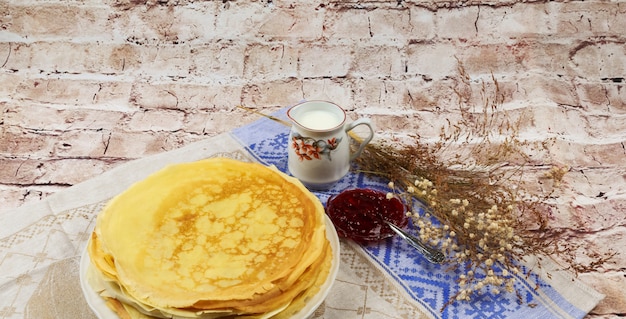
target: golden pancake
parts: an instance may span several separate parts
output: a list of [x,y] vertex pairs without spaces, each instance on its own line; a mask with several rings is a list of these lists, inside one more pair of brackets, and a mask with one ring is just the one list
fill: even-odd
[[[150,318],[169,318],[173,316],[177,318],[201,318],[205,319],[224,318],[257,319],[270,318],[289,318],[303,307],[307,301],[317,293],[329,274],[333,256],[331,247],[328,245],[325,250],[323,257],[310,266],[305,273],[292,288],[291,290],[286,292],[278,298],[266,300],[271,304],[261,306],[270,310],[259,314],[251,315],[244,314],[256,311],[250,307],[247,312],[222,310],[212,312],[204,310],[190,308],[184,309],[168,309],[171,311],[163,311],[137,304],[136,301],[127,299],[123,293],[119,292],[119,288],[108,289],[107,293],[103,294],[109,305],[121,318],[143,319]],[[235,302],[232,302],[237,308],[246,307],[246,303],[240,305]],[[299,291],[301,287],[306,287],[306,289]],[[108,294],[114,291],[118,291],[118,293]]]
[[[156,317],[168,317],[173,314],[180,317],[199,318],[218,318],[228,314],[255,313],[267,313],[277,309],[281,310],[287,307],[295,312],[304,305],[304,300],[315,294],[328,275],[333,257],[330,245],[326,245],[323,253],[287,291],[276,290],[253,299],[209,302],[204,302],[194,305],[200,307],[181,309],[174,308],[164,309],[157,309],[148,305],[142,304],[128,296],[116,282],[97,272],[89,275],[95,277],[90,280],[98,280],[97,286],[106,286],[106,291],[101,296],[115,299],[108,301],[115,305],[114,309],[116,312],[121,311],[120,305],[134,307],[133,312],[138,311],[142,313]],[[263,316],[244,317],[247,318],[263,318]],[[143,318],[143,316],[130,316],[134,318]],[[293,299],[301,301],[293,303]],[[206,308],[217,309],[212,311]]]
[[[142,314],[160,317],[214,318],[235,314],[250,314],[258,317],[288,309],[293,312],[298,300],[316,293],[328,274],[333,255],[325,235],[324,211],[320,201],[298,181],[276,170],[257,164],[219,158],[189,163],[172,165],[135,184],[112,200],[99,215],[88,249],[92,263],[107,291],[102,295],[118,301],[116,309],[127,314],[137,311]],[[131,304],[133,311],[121,311]]]

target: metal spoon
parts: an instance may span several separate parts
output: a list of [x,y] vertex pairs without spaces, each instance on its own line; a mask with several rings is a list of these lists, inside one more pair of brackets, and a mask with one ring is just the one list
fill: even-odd
[[425,257],[431,262],[437,264],[442,263],[445,259],[445,255],[440,251],[436,249],[430,247],[424,244],[420,239],[409,234],[394,224],[385,220],[384,222],[395,232],[403,239],[413,247],[417,249]]

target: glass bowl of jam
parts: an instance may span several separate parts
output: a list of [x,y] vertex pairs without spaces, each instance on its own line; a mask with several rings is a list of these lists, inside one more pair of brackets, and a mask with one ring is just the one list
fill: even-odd
[[385,221],[392,223],[400,227],[405,227],[408,222],[405,205],[399,199],[395,197],[388,199],[387,193],[372,189],[359,189],[347,190],[329,198],[326,205],[326,212],[337,230],[338,235],[342,237],[351,239],[357,242],[364,243],[381,240],[395,235],[395,232],[387,225]]

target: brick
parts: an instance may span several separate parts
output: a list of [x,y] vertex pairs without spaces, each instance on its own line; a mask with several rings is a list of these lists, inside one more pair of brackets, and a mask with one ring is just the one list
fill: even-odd
[[621,83],[605,83],[584,82],[576,84],[576,91],[580,98],[580,105],[591,112],[595,111],[599,112],[603,112],[607,114],[620,115],[626,114],[626,93]]
[[610,34],[618,34],[626,32],[626,23],[623,18],[623,14],[626,13],[624,7],[619,4],[607,2],[560,2],[558,3],[550,3],[548,6],[550,15],[555,18],[556,24],[555,33],[560,37],[566,37],[573,36],[577,38],[585,38],[591,36]]
[[444,9],[438,10],[435,18],[436,32],[437,37],[444,39],[475,39],[478,33],[477,26],[477,20],[479,17],[479,11],[478,7],[470,7],[468,8],[464,8]]
[[[367,117],[371,119],[375,130],[393,130],[394,134],[413,134],[419,126],[419,120],[416,119],[406,114],[402,114],[400,111],[393,114],[389,114],[385,112],[376,112],[376,110],[372,110],[367,113],[362,113],[361,117]],[[356,119],[361,116],[355,116]]]
[[203,135],[212,133],[207,129],[207,121],[209,121],[210,115],[216,111],[197,111],[193,110],[186,113],[183,121],[183,125],[186,132],[193,134]]
[[[11,184],[19,184],[27,186],[38,185],[52,185],[67,186],[79,183],[83,181],[101,174],[116,165],[115,162],[95,159],[52,159],[40,160],[25,158],[27,159],[6,159],[1,162],[3,168],[0,172],[0,183]],[[68,174],[67,171],[73,171],[75,174]]]
[[422,75],[430,79],[440,79],[457,74],[457,60],[455,57],[458,53],[457,49],[452,43],[435,43],[424,42],[420,43],[412,43],[407,46],[407,75]]
[[62,78],[41,78],[25,79],[19,83],[13,98],[30,100],[39,103],[62,104],[75,106],[79,105],[105,109],[124,109],[128,107],[128,99],[130,94],[131,84],[123,81],[113,81],[109,80],[101,81]]
[[[132,159],[141,157],[147,154],[154,154],[155,150],[146,151],[153,145],[160,144],[164,148],[166,137],[162,133],[144,132],[135,133],[119,131],[93,132],[76,132],[67,132],[53,138],[49,138],[46,147],[39,152],[47,151],[50,155],[59,158],[82,158],[84,157],[96,159],[101,158],[112,158],[122,160]],[[42,154],[33,154],[38,157],[42,157]],[[160,145],[155,147],[160,150]]]
[[139,111],[131,115],[128,124],[128,129],[134,131],[177,131],[183,129],[183,121],[185,117],[185,113],[178,110],[162,110],[153,109],[147,110]]
[[374,79],[366,79],[355,82],[355,98],[359,103],[368,107],[381,108],[385,108],[388,112],[392,109],[400,113],[409,103],[408,86],[412,85],[414,82],[398,80]]
[[575,76],[576,72],[572,71],[570,57],[568,51],[572,48],[572,44],[542,42],[531,39],[530,40],[512,41],[506,43],[488,44],[476,44],[465,46],[458,49],[459,52],[458,57],[462,62],[465,67],[466,71],[472,75],[496,73],[497,74],[509,74],[516,73],[521,74],[530,70],[541,70],[541,72],[550,73],[561,75]]
[[522,73],[532,70],[541,70],[541,72],[552,73],[558,75],[576,76],[577,72],[573,70],[569,52],[574,46],[569,43],[559,43],[543,42],[530,39],[531,40],[513,41],[506,43],[471,45],[459,49],[458,57],[463,63],[467,71],[471,74],[488,74],[492,73],[503,74]]
[[[626,309],[626,302],[622,296],[623,288],[626,283],[626,273],[623,271],[605,271],[599,270],[595,272],[583,273],[578,275],[581,281],[589,285],[606,296],[591,312],[591,316],[596,315],[601,315],[612,316],[615,314],[625,313]],[[615,246],[615,243],[606,243],[610,246]]]
[[102,41],[112,41],[114,36],[110,31],[107,19],[102,19],[102,17],[108,17],[111,12],[111,8],[105,6],[85,5],[69,5],[65,3],[50,4],[26,5],[20,5],[10,4],[8,9],[10,14],[3,24],[7,27],[5,30],[23,38],[33,41],[49,39],[61,39],[70,40],[78,42],[82,40],[89,39],[96,37]]
[[498,44],[494,45],[487,44],[483,45],[473,45],[462,48],[458,48],[459,53],[458,58],[462,61],[468,73],[473,74],[488,74],[492,73],[503,74],[508,74],[520,72],[526,69],[522,63],[523,63],[529,54],[528,50],[528,46],[522,43],[518,43],[511,46]]
[[142,60],[143,62],[140,67],[142,71],[146,72],[153,77],[158,77],[183,78],[189,76],[189,71],[192,66],[192,62],[190,58],[192,47],[186,44],[181,45],[152,45],[146,46],[142,53]]
[[[145,109],[161,108],[172,109],[185,108],[179,103],[179,99],[178,95],[183,95],[182,91],[183,91],[185,87],[178,84],[168,84],[152,85],[148,83],[136,83],[133,87],[130,100],[132,104]],[[194,106],[186,106],[191,108]]]
[[246,50],[245,57],[245,68],[244,77],[248,79],[267,80],[275,80],[293,77],[297,77],[298,73],[298,49],[290,45],[279,43],[273,43],[271,44],[252,44]]
[[550,147],[550,154],[552,162],[561,163],[566,163],[571,166],[580,167],[593,167],[597,166],[608,167],[616,167],[622,165],[625,154],[623,142],[608,142],[600,144],[595,144],[575,142],[570,140],[556,139]]
[[599,83],[580,83],[576,85],[576,93],[580,96],[581,106],[587,110],[591,110],[604,111],[610,112],[610,100],[608,96],[608,90],[607,85]]
[[521,65],[528,70],[540,70],[546,73],[551,73],[560,75],[575,76],[576,74],[572,67],[569,52],[572,48],[573,44],[569,42],[563,43],[558,42],[536,41],[521,41],[516,43],[516,46],[522,47],[526,46],[524,56],[517,55],[522,58]]
[[216,79],[220,80],[224,78],[241,77],[243,70],[244,48],[228,42],[214,43],[193,45],[189,44],[174,45],[168,44],[154,44],[126,45],[106,56],[116,57],[117,64],[123,64],[119,69],[129,73],[142,74],[159,79],[163,78],[178,79],[197,77]]
[[13,43],[11,53],[5,67],[9,69],[22,70],[29,69],[34,72],[53,74],[71,73],[69,74],[87,73],[120,74],[127,70],[139,67],[141,59],[139,52],[135,46],[123,44],[119,45],[115,44],[76,43],[60,41],[50,42]]
[[8,126],[2,126],[2,139],[0,139],[0,155],[9,156],[31,156],[36,158],[43,157],[47,157],[52,155],[52,150],[53,141],[50,140],[54,137],[49,137],[44,134],[38,134],[37,132],[27,131],[14,127]]
[[267,37],[271,39],[292,39],[294,34],[298,34],[298,38],[303,39],[317,39],[322,36],[323,26],[323,12],[314,9],[302,10],[297,10],[289,8],[277,8],[270,13],[267,17],[258,27],[258,33],[260,36]]
[[476,23],[476,28],[482,42],[501,42],[511,38],[527,37],[530,38],[541,36],[550,35],[554,33],[554,18],[546,8],[547,4],[539,3],[521,4],[514,4],[510,6],[481,6]]
[[[353,89],[353,85],[351,81],[343,81],[331,78],[329,79],[309,79],[303,80],[302,86],[303,96],[308,100],[316,99],[327,100],[335,103],[346,110],[353,110],[364,105],[359,105],[359,100],[357,96],[354,96]],[[292,104],[299,102],[300,101],[292,101]]]
[[190,74],[199,77],[213,79],[217,81],[225,79],[237,78],[241,78],[243,75],[245,52],[245,46],[230,42],[226,43],[214,43],[198,46],[194,46],[191,51],[191,54],[186,58],[190,60]]
[[17,89],[21,80],[24,78],[18,74],[12,73],[8,73],[10,72],[0,72],[0,83],[3,83],[0,86],[0,97],[9,97],[13,95]]
[[[128,157],[135,158],[139,156],[133,152],[123,153],[118,151],[120,146],[113,143],[119,141],[118,136],[123,135],[128,135],[132,137],[133,133],[129,133],[117,131],[108,131],[104,130],[100,131],[81,130],[62,132],[50,132],[35,130],[27,130],[14,127],[7,127],[4,132],[4,138],[0,140],[0,155],[24,157],[41,159],[46,158],[79,158],[88,157],[93,158]],[[137,133],[136,135],[146,135],[151,140],[160,138],[151,136],[156,133],[149,132],[145,133]],[[128,144],[131,152],[132,150],[132,145],[142,141],[134,141],[130,138]],[[161,142],[166,144],[164,135],[160,135]],[[139,152],[145,152],[145,146],[138,148]]]
[[324,27],[324,36],[328,38],[341,39],[364,39],[371,38],[372,36],[370,28],[370,23],[367,10],[361,9],[345,9],[341,10],[329,10],[325,16]]
[[561,211],[571,210],[568,213],[569,224],[557,225],[573,229],[582,232],[596,232],[611,228],[616,225],[624,225],[626,222],[622,213],[626,207],[626,200],[618,198],[609,198],[611,199],[597,198],[597,194],[592,197],[576,196],[569,206],[565,206]]
[[476,1],[465,1],[443,0],[405,0],[404,2],[411,4],[415,4],[429,9],[435,11],[439,9],[457,8],[461,8],[472,7],[478,4],[487,5],[506,5],[517,2],[515,0],[508,0]]
[[559,107],[555,105],[530,105],[521,110],[532,122],[526,124],[532,124],[532,127],[524,127],[522,132],[529,134],[538,134],[550,136],[556,135],[565,137],[569,140],[583,141],[587,140],[591,129],[588,120],[584,113],[576,109],[564,107]]
[[564,105],[575,106],[580,105],[579,98],[576,94],[576,89],[574,83],[568,79],[564,78],[549,76],[543,76],[535,74],[531,74],[531,75],[518,79],[520,90],[523,90],[526,96],[531,99],[546,99],[555,103]]
[[[596,257],[587,255],[591,253],[600,253],[605,254],[619,251],[618,247],[622,247],[626,242],[626,237],[623,231],[623,226],[618,226],[613,229],[606,230],[602,229],[594,233],[586,232],[582,230],[577,232],[573,232],[573,235],[568,239],[568,243],[573,246],[577,245],[577,258],[576,262],[582,265],[590,265]],[[605,263],[602,268],[603,271],[619,270],[623,271],[622,266],[626,260],[623,254],[618,254]],[[598,218],[603,219],[604,215],[599,215]],[[597,213],[597,209],[592,211]]]
[[24,185],[35,184],[35,181],[41,174],[39,170],[40,161],[27,159],[14,159],[11,158],[2,160],[2,170],[0,170],[0,183],[5,184],[13,184]]
[[219,30],[220,34],[214,36],[218,38],[235,39],[245,36],[252,35],[256,36],[261,25],[270,18],[274,9],[260,1],[256,2],[228,2],[221,5],[216,9],[216,16],[215,20],[216,30]]
[[590,137],[602,141],[619,141],[624,139],[624,128],[626,128],[626,117],[622,116],[612,116],[607,113],[598,115],[591,112],[585,112],[583,115],[590,128],[588,132]]
[[347,76],[353,62],[353,58],[351,50],[349,50],[342,46],[315,46],[306,50],[302,50],[299,55],[300,57],[299,66],[300,76],[305,78],[314,77],[343,77]]
[[[611,211],[620,212],[626,204],[626,199],[622,198],[626,185],[624,182],[626,179],[626,170],[623,166],[607,167],[572,168],[568,173],[564,175],[564,182],[568,187],[566,195],[573,195],[567,198],[574,198],[578,196],[586,197],[593,200],[588,202],[593,204],[595,202],[605,205],[609,204],[607,212]],[[619,219],[625,218],[621,213]]]
[[588,160],[590,165],[587,166],[599,165],[609,167],[618,167],[623,165],[626,154],[626,145],[623,140],[623,136],[610,136],[605,140],[584,146],[583,152],[586,157],[581,156],[581,158]]
[[244,106],[253,107],[288,106],[298,102],[306,98],[303,94],[302,87],[302,81],[295,79],[288,79],[281,81],[276,81],[252,83],[248,84],[243,88],[241,102]]
[[[307,4],[303,4],[299,3],[286,6],[272,6],[262,2],[243,3],[237,2],[230,2],[218,9],[216,25],[219,30],[224,32],[219,35],[220,38],[227,38],[234,39],[243,35],[247,35],[251,34],[257,36],[270,39],[292,39],[295,33],[299,38],[310,39],[316,39],[322,36],[322,21],[321,17],[323,13],[311,7]],[[293,8],[306,8],[303,10],[297,10]]]
[[50,131],[64,131],[81,129],[86,130],[110,130],[119,125],[125,113],[115,111],[97,110],[92,110],[76,108],[68,109],[61,109],[43,106],[36,106],[31,104],[23,103],[18,105],[14,104],[7,105],[5,111],[4,124],[9,125],[18,126],[26,129]]
[[435,112],[448,111],[458,109],[459,99],[453,88],[456,86],[455,81],[451,79],[444,79],[434,80],[419,78],[416,77],[412,82],[407,84],[407,106],[414,110],[420,111]]
[[53,138],[48,139],[50,144],[47,146],[47,150],[53,157],[89,157],[93,158],[110,157],[107,153],[111,131],[79,131],[72,131],[64,132]]
[[202,110],[213,109],[231,108],[239,104],[242,88],[237,85],[211,83],[203,85],[199,84],[169,83],[154,83],[138,82],[133,85],[131,96],[131,104],[139,108],[152,109],[160,108],[169,109],[179,109],[183,110],[194,109]]
[[214,40],[218,2],[204,1],[188,5],[164,6],[154,6],[147,9],[142,6],[132,6],[125,10],[116,10],[109,18],[111,25],[111,34],[115,34],[119,40],[123,40],[140,45],[151,44],[188,44],[195,41],[204,42]]
[[57,42],[37,42],[28,44],[18,43],[13,45],[6,67],[14,70],[28,69],[49,74],[68,73],[74,74],[83,73],[124,74],[141,72],[155,76],[178,77],[188,77],[192,75],[217,78],[241,76],[243,68],[243,48],[232,44],[223,43],[200,45],[182,45],[178,46],[168,45],[104,44]]
[[410,20],[409,22],[411,27],[407,36],[408,39],[414,41],[431,40],[438,35],[437,21],[436,14],[432,11],[422,7],[416,7],[410,6]]
[[398,47],[382,46],[361,46],[355,49],[354,58],[354,65],[351,71],[351,75],[357,77],[389,77],[395,79],[397,79],[405,75],[406,59],[402,50]]
[[[100,139],[93,139],[94,141],[98,141],[98,155],[91,155],[91,157],[101,156],[105,156],[117,158],[125,158],[130,159],[139,158],[147,154],[156,153],[156,151],[148,152],[146,149],[148,144],[155,144],[159,138],[164,137],[157,133],[147,133],[142,132],[134,133],[115,131],[117,132],[108,132],[100,137]],[[68,155],[66,154],[58,154],[61,155]]]
[[182,132],[123,132],[119,131],[111,133],[110,139],[106,139],[107,146],[106,151],[103,156],[126,159],[134,159],[156,154],[176,149],[198,140],[202,137]]
[[[466,104],[474,106],[482,110],[485,106],[490,107],[494,104],[498,106],[505,105],[509,108],[523,108],[529,105],[534,105],[538,100],[541,104],[541,97],[537,97],[531,90],[534,86],[532,80],[536,76],[524,74],[518,76],[483,74],[472,78],[469,83],[459,85],[456,90],[471,91],[471,96],[466,97]],[[531,85],[526,84],[531,82]]]
[[623,85],[619,84],[610,84],[606,86],[607,90],[607,94],[610,104],[608,110],[617,114],[622,114],[626,113],[626,90],[624,90]]
[[[215,114],[224,113],[221,111],[194,111],[196,110],[186,113],[183,126],[184,124],[185,131],[192,134],[205,135],[210,136],[215,135],[222,131],[214,131],[215,126],[220,124],[215,122]],[[249,116],[250,112],[245,112],[249,114],[242,114]],[[246,121],[242,119],[242,122]]]
[[[387,133],[393,136],[398,136],[407,138],[402,142],[414,143],[411,136],[418,135],[425,140],[434,140],[438,139],[442,127],[447,123],[441,119],[440,114],[428,111],[419,111],[408,109],[391,113],[384,109],[373,109],[371,110],[364,110],[364,112],[372,112],[371,116],[375,122],[376,130],[383,131],[378,134]],[[454,122],[454,115],[451,115],[451,118]]]
[[324,35],[330,39],[349,39],[353,40],[366,39],[377,44],[388,44],[393,43],[397,45],[403,44],[409,39],[413,40],[417,39],[421,40],[425,39],[432,38],[434,34],[434,16],[432,12],[422,8],[395,7],[391,8],[376,8],[372,9],[364,6],[362,7],[357,6],[354,8],[342,8],[338,10],[329,10],[326,15],[324,26]]
[[[223,110],[205,113],[199,118],[201,121],[197,127],[202,127],[201,134],[210,136],[230,131],[235,127],[245,125],[261,118],[261,116],[244,110],[234,109],[236,110]],[[275,107],[266,108],[261,107],[255,109],[264,114],[271,114],[278,109]],[[194,115],[194,121],[199,120]]]
[[[584,77],[597,80],[601,79],[616,78],[623,78],[626,73],[626,50],[624,50],[624,41],[610,40],[599,40],[595,41],[583,41],[570,52],[571,57],[571,61],[574,65],[574,69],[578,76]],[[594,63],[589,63],[586,61],[594,61]]]

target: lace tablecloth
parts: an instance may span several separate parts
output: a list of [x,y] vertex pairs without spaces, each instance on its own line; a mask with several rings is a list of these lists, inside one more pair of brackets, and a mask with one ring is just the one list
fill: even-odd
[[[97,177],[50,196],[43,201],[0,213],[0,318],[96,318],[84,299],[79,280],[79,262],[97,214],[106,201],[121,192],[134,182],[171,163],[194,161],[209,157],[224,156],[246,161],[260,161],[286,171],[286,145],[289,128],[265,118],[233,131],[189,145],[183,148],[126,163]],[[311,317],[316,318],[558,318],[582,318],[604,297],[584,285],[567,273],[544,268],[552,276],[534,276],[527,279],[521,277],[518,286],[524,294],[525,303],[519,304],[515,295],[484,295],[467,303],[456,303],[441,311],[443,305],[454,290],[456,274],[446,272],[438,266],[432,265],[398,239],[391,239],[374,245],[360,246],[345,240],[341,240],[341,257],[339,273],[327,298]],[[331,195],[347,188],[356,187],[384,188],[383,182],[370,180],[359,174],[349,174],[329,191],[316,193],[323,203]]]

